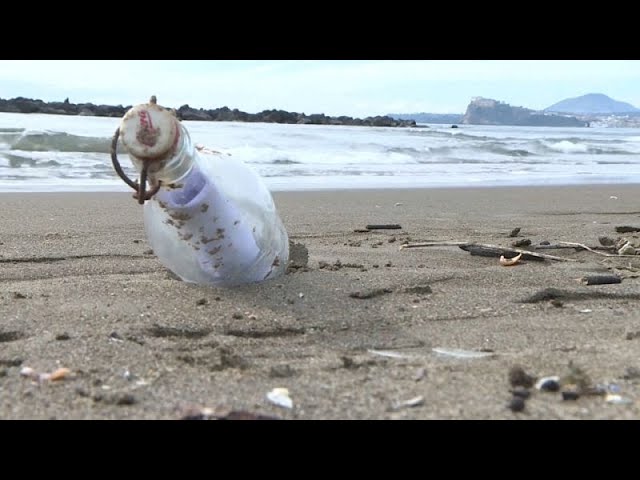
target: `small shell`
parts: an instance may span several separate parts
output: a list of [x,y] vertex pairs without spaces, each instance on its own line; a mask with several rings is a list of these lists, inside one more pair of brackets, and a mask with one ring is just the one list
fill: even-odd
[[293,408],[293,404],[292,400],[289,396],[289,392],[287,388],[275,388],[267,394],[267,399],[272,403],[283,408],[287,408],[289,409]]
[[445,356],[463,359],[472,359],[490,357],[496,354],[493,352],[488,352],[465,350],[461,349],[436,347],[431,350],[438,355]]
[[549,392],[556,392],[560,390],[560,376],[549,376],[547,377],[542,377],[536,382],[535,387],[538,390]]
[[71,373],[71,370],[67,368],[59,368],[50,374],[48,379],[51,381],[55,381],[64,379],[67,376]]
[[399,410],[405,408],[411,408],[421,406],[425,404],[425,398],[422,396],[417,396],[408,400],[396,403],[392,406],[392,410]]
[[500,257],[499,261],[502,266],[513,266],[519,263],[522,256],[522,253],[521,253],[515,257],[508,259],[503,256]]
[[605,402],[612,404],[619,405],[624,405],[633,403],[634,402],[630,399],[616,394],[612,394],[610,393],[605,396]]
[[36,376],[38,374],[36,374],[34,369],[30,367],[23,367],[20,371],[20,375],[26,377],[28,377],[32,378]]

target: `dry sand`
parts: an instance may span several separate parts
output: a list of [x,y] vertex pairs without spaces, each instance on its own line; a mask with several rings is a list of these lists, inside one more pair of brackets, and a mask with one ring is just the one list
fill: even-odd
[[[512,241],[528,237],[533,243],[567,241],[598,245],[598,236],[637,238],[637,233],[617,234],[618,225],[640,226],[640,198],[638,185],[549,188],[444,189],[277,193],[275,199],[291,238],[306,245],[310,254],[308,268],[266,283],[227,290],[189,284],[172,279],[146,245],[141,208],[128,194],[0,194],[0,415],[1,419],[177,419],[196,408],[212,408],[221,416],[231,410],[291,419],[622,419],[639,418],[640,278],[634,278],[640,258],[606,258],[585,251],[563,250],[547,251],[579,262],[527,262],[514,267],[501,267],[496,259],[474,256],[455,247],[398,250],[403,241],[472,241],[508,246]],[[608,404],[602,396],[583,396],[575,401],[563,401],[560,393],[533,392],[522,413],[514,413],[505,406],[511,399],[508,370],[518,364],[533,376],[565,375],[570,361],[584,370],[594,384],[614,384],[631,404]],[[585,275],[608,273],[615,267],[629,267],[621,284],[586,286],[575,280]],[[37,382],[19,374],[25,366],[44,373],[66,366],[73,373],[62,380]],[[457,359],[436,354],[434,348],[465,349],[493,354],[485,358]],[[293,409],[274,406],[265,395],[276,387],[289,388]],[[557,288],[566,296],[558,301],[521,302],[546,288]],[[398,223],[402,230],[354,233],[370,223]],[[351,293],[379,292],[371,298],[352,298]],[[418,396],[417,406],[397,406]],[[519,238],[508,237],[515,227],[521,227]],[[395,352],[395,357],[381,356],[378,351]]]

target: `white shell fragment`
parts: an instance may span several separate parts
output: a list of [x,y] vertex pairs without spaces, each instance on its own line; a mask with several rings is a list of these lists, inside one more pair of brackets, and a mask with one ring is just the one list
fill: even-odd
[[292,400],[289,396],[289,392],[287,388],[275,388],[267,393],[267,399],[275,405],[280,407],[289,409],[293,408],[293,404]]
[[612,404],[619,405],[624,405],[633,403],[634,402],[630,399],[625,397],[623,397],[617,394],[612,394],[610,393],[605,396],[605,402]]
[[433,352],[439,355],[463,359],[473,359],[489,357],[495,355],[495,352],[491,352],[473,351],[460,349],[444,348],[439,347],[431,349]]
[[401,359],[408,359],[413,358],[412,356],[392,351],[375,350],[369,349],[368,352],[369,354],[390,358]]
[[499,261],[502,266],[513,266],[519,263],[522,256],[522,252],[520,254],[512,258],[508,259],[503,256],[500,257]]
[[405,401],[396,403],[392,406],[392,410],[399,410],[405,408],[409,408],[416,407],[424,405],[425,401],[424,396],[417,396]]
[[34,369],[30,367],[23,367],[20,371],[20,375],[26,377],[35,378],[37,375]]

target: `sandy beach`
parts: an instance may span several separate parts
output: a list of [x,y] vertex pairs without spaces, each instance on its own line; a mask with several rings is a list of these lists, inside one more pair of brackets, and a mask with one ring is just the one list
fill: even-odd
[[[496,258],[474,256],[454,246],[400,249],[401,243],[465,241],[507,246],[518,240],[583,243],[595,247],[600,236],[640,243],[638,232],[616,233],[616,226],[640,226],[640,192],[638,185],[607,185],[601,186],[287,192],[273,194],[291,240],[307,246],[308,266],[263,284],[224,289],[188,284],[174,279],[153,255],[145,238],[141,208],[128,193],[2,193],[0,202],[0,419],[177,419],[198,415],[211,417],[266,416],[287,419],[638,419],[640,406],[640,258],[609,257],[572,249],[543,251],[575,261],[527,261],[512,267],[501,266]],[[535,378],[581,371],[591,387],[608,385],[610,402],[597,393],[566,401],[560,392],[542,392],[533,388],[520,413],[506,407],[512,400],[509,370],[518,365]],[[583,276],[613,274],[624,276],[620,284],[584,285],[578,281]],[[266,398],[274,388],[287,388],[294,408],[279,407]],[[67,367],[71,373],[58,380],[37,380],[37,372],[50,372]],[[399,224],[402,229],[361,231],[368,224]],[[30,378],[20,374],[28,366],[34,373]],[[470,358],[449,355],[463,349]],[[508,236],[519,227],[518,237]]]

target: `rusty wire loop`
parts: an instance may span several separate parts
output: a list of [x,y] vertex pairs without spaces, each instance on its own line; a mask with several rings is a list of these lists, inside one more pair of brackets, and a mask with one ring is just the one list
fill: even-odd
[[117,157],[117,147],[120,130],[117,127],[111,143],[111,157],[114,169],[121,179],[137,192],[133,196],[137,199],[139,204],[144,204],[145,201],[150,199],[159,191],[160,185],[159,181],[150,191],[146,191],[146,187],[148,171],[150,164],[150,160],[144,160],[139,183],[135,182],[130,179],[122,169]]

